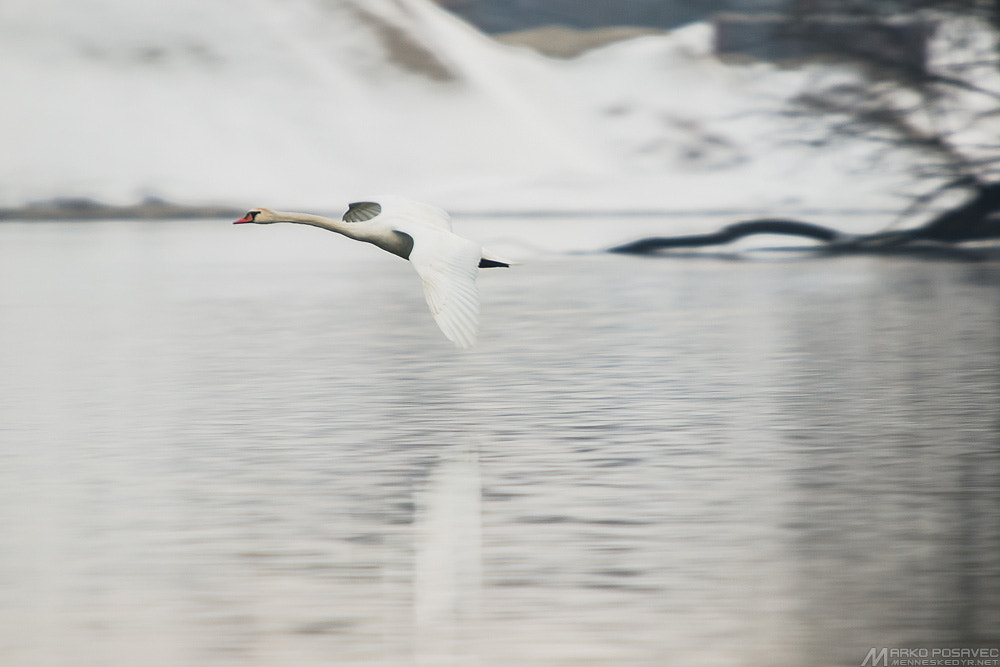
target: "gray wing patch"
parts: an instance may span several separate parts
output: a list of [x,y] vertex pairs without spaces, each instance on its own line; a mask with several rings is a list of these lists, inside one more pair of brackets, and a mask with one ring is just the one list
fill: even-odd
[[369,220],[375,217],[381,213],[382,208],[380,204],[373,202],[356,202],[350,204],[348,209],[342,219],[346,222],[357,222]]

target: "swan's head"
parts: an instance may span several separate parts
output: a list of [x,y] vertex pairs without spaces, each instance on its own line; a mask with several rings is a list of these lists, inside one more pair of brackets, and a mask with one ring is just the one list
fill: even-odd
[[278,222],[279,219],[275,212],[266,208],[257,208],[249,211],[241,218],[232,224],[252,223],[263,224]]

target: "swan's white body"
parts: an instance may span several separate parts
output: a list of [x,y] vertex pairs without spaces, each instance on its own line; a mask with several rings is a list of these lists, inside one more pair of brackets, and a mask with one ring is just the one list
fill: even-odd
[[469,347],[476,342],[479,319],[479,302],[476,281],[479,267],[507,266],[508,263],[488,255],[479,244],[451,232],[450,217],[444,210],[425,204],[396,197],[383,197],[376,201],[353,203],[341,220],[303,213],[278,212],[263,208],[250,211],[236,223],[251,223],[264,224],[282,222],[306,224],[329,230],[353,239],[370,243],[410,261],[422,281],[425,297],[434,319],[446,337],[460,347]]

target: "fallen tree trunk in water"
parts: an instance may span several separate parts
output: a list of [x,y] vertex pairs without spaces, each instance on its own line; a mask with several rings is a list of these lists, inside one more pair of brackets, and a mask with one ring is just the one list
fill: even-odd
[[798,236],[828,242],[848,238],[835,230],[815,224],[793,220],[781,219],[761,219],[732,224],[715,233],[670,237],[653,237],[639,240],[611,248],[609,252],[628,254],[646,254],[671,248],[700,247],[726,244],[743,237],[758,234],[774,234]]
[[744,237],[759,234],[795,236],[822,242],[817,247],[818,251],[832,253],[897,253],[911,251],[925,253],[934,248],[952,255],[961,250],[953,244],[1000,238],[1000,183],[979,185],[975,187],[976,194],[968,202],[942,213],[925,225],[914,229],[861,235],[849,235],[824,226],[792,219],[769,218],[745,221],[729,225],[714,233],[665,237],[645,238],[610,248],[609,252],[625,254],[650,254],[677,248],[692,248],[723,245]]

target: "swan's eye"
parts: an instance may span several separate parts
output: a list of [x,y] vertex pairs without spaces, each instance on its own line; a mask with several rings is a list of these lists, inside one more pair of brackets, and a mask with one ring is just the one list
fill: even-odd
[[256,216],[260,214],[260,210],[256,210],[254,211],[250,211],[247,213],[247,217],[248,217],[252,220],[256,218]]

